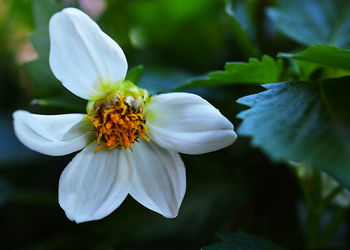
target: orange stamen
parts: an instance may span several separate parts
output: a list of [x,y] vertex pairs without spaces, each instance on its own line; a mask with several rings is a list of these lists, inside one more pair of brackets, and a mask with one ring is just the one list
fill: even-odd
[[95,114],[90,114],[83,118],[91,120],[93,127],[92,131],[97,131],[96,144],[99,144],[94,151],[95,153],[102,148],[107,147],[110,149],[124,147],[130,149],[132,152],[131,144],[135,142],[139,137],[148,141],[151,140],[146,135],[148,131],[143,117],[142,110],[136,110],[133,108],[119,95],[117,101],[111,105],[101,105],[95,109]]

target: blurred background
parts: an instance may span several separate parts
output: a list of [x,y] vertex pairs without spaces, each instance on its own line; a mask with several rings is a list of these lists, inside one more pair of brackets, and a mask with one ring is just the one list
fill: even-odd
[[[76,224],[68,220],[59,205],[57,196],[59,175],[75,154],[61,157],[50,157],[31,151],[21,144],[14,135],[12,123],[12,111],[23,109],[36,113],[53,114],[84,111],[86,103],[65,90],[52,74],[48,64],[49,43],[48,38],[48,21],[52,14],[67,6],[74,6],[83,10],[96,20],[103,30],[119,44],[125,52],[130,68],[140,65],[144,65],[144,73],[138,85],[154,94],[176,89],[194,77],[205,76],[209,71],[223,70],[226,62],[240,61],[247,62],[250,57],[261,58],[263,53],[275,57],[278,52],[299,49],[301,45],[281,32],[274,21],[268,14],[267,9],[277,5],[279,1],[269,0],[223,1],[219,0],[159,0],[155,1],[139,0],[61,0],[1,0],[0,5],[0,229],[1,249],[199,249],[218,241],[217,233],[241,231],[268,239],[290,249],[303,249],[305,243],[304,230],[306,207],[293,169],[284,164],[271,161],[261,150],[251,146],[249,138],[241,136],[233,145],[219,151],[197,156],[182,155],[187,171],[187,191],[177,219],[167,219],[147,209],[128,197],[116,211],[102,220],[80,224]],[[236,103],[237,98],[264,90],[261,86],[236,83],[212,87],[188,88],[184,91],[200,94],[216,107],[238,127],[241,121],[235,115],[247,108]],[[348,220],[344,220],[332,241],[339,245],[346,245],[349,237]],[[240,34],[236,28],[238,19],[246,34]]]

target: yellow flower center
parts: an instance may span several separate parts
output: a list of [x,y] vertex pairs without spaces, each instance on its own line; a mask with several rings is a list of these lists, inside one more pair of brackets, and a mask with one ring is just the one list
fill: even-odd
[[142,109],[138,109],[128,104],[124,98],[119,94],[113,103],[101,103],[94,107],[94,112],[85,117],[85,119],[90,119],[94,128],[93,131],[96,131],[97,137],[96,142],[98,145],[95,150],[95,153],[102,148],[107,147],[110,149],[116,148],[121,149],[122,147],[130,149],[132,152],[131,144],[138,141],[138,137],[149,141],[150,140],[146,135],[148,130],[145,124],[146,122],[142,113]]

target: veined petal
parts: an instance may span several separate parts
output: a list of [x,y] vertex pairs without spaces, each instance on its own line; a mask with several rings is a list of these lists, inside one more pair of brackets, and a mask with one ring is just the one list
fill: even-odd
[[87,120],[83,120],[84,114],[74,114],[52,115],[39,115],[30,113],[26,111],[19,110],[13,113],[15,133],[20,141],[29,148],[44,154],[55,156],[68,154],[84,148],[89,143],[93,140],[93,133],[89,130],[91,126]]
[[112,90],[114,85],[119,81],[124,79],[127,71],[127,62],[124,53],[117,43],[104,33],[92,19],[80,10],[73,8],[67,8],[62,11],[57,13],[51,18],[49,27],[50,35],[50,66],[56,78],[60,80],[64,86],[77,96],[89,100],[96,100],[104,97]]
[[169,93],[152,97],[146,106],[144,111],[147,124],[150,132],[148,136],[154,141],[162,147],[182,153],[191,154],[199,154],[214,151],[225,147],[233,143],[237,137],[231,122],[221,114],[218,110],[205,100],[198,95],[186,93]]
[[161,214],[166,217],[172,218],[177,216],[179,208],[184,197],[186,186],[186,177],[184,165],[178,153],[173,151],[169,151],[162,148],[151,142],[142,141],[132,145],[134,152],[129,153],[132,157],[134,168],[134,174],[132,182],[132,186],[130,192],[131,196],[143,205],[152,210]]
[[124,200],[129,192],[133,171],[132,164],[125,150],[115,150],[101,149],[94,153],[96,146],[95,142],[91,144],[75,156],[62,173],[59,183],[59,204],[64,210],[69,219],[78,223],[83,222],[100,219],[108,215],[118,207]]

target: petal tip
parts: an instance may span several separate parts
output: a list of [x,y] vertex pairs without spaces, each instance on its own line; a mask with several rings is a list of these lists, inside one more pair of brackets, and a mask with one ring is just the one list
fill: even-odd
[[237,136],[238,137],[236,132],[233,130],[232,131],[232,135],[233,139],[232,143],[233,143],[237,140]]
[[68,219],[73,222],[77,224],[81,224],[82,223],[91,221],[95,220],[95,219],[87,217],[75,216],[68,211],[65,211],[65,214]]
[[163,216],[166,218],[172,219],[177,217],[179,212],[179,207],[178,209],[173,211],[168,211],[171,213],[166,212],[168,213],[162,213],[162,217]]
[[27,111],[21,110],[17,110],[15,111],[14,111],[12,115],[13,119],[19,119],[21,116],[27,114],[25,113],[30,113]]

